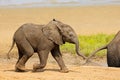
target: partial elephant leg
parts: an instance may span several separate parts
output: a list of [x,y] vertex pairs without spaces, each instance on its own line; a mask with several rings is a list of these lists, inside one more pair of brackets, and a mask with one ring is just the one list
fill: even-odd
[[110,55],[113,54],[109,52],[107,55],[107,63],[109,67],[120,67],[119,60],[118,56],[114,55]]
[[65,73],[69,72],[69,71],[65,65],[63,60],[62,57],[61,53],[60,52],[59,46],[56,47],[51,51],[52,55],[57,62],[60,67],[61,71],[61,72]]
[[28,59],[27,55],[23,55],[22,57],[17,63],[15,67],[15,71],[18,72],[23,72],[27,69],[25,69],[25,64]]
[[45,50],[44,51],[40,51],[38,54],[40,60],[40,64],[34,64],[33,67],[33,71],[36,72],[36,71],[39,72],[43,72],[45,70],[43,68],[45,67],[47,62],[49,51]]
[[[23,72],[27,69],[25,69],[25,64],[29,58],[33,55],[34,51],[30,44],[26,41],[25,41],[20,44],[19,45],[18,49],[19,47],[18,51],[19,49],[19,58],[16,64],[15,68],[17,72]],[[16,44],[18,45],[17,42]]]
[[[23,56],[23,52],[19,49],[21,48],[18,48],[18,56],[19,54],[18,60],[16,64],[17,64],[22,57]],[[17,47],[19,47],[18,45]]]

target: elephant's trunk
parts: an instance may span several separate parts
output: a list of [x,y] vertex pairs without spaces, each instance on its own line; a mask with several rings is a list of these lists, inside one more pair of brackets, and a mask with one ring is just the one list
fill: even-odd
[[79,42],[77,40],[77,43],[75,45],[76,52],[79,57],[80,55],[83,59],[87,59],[86,58],[83,54],[80,53],[79,46]]

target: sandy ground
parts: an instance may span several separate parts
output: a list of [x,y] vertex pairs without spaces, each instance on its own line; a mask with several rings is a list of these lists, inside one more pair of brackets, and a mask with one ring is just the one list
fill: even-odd
[[[14,9],[0,8],[0,46],[0,80],[47,80],[120,80],[120,69],[118,68],[109,68],[102,65],[90,64],[89,66],[84,66],[86,65],[80,66],[80,61],[77,57],[73,58],[73,56],[68,58],[69,55],[67,55],[67,60],[65,56],[64,59],[64,60],[70,71],[69,73],[61,73],[59,72],[59,68],[55,61],[48,61],[48,63],[45,69],[47,70],[44,72],[38,73],[40,72],[34,73],[31,72],[32,68],[32,65],[37,62],[37,63],[40,61],[36,60],[39,58],[31,58],[29,62],[28,62],[26,66],[29,70],[27,71],[29,72],[21,73],[14,72],[14,66],[17,60],[15,59],[14,58],[8,61],[6,59],[6,54],[8,51],[11,45],[12,39],[13,34],[19,26],[25,23],[26,23],[47,24],[48,22],[54,18],[55,18],[63,22],[72,26],[78,34],[83,35],[95,34],[100,33],[105,33],[107,34],[118,33],[116,32],[120,30],[120,6],[114,6],[110,5],[112,6],[95,6],[79,7],[75,7],[47,8],[33,8],[23,9],[25,8],[19,9]],[[16,48],[12,51],[11,56],[16,55],[17,52]],[[105,63],[106,65],[106,60],[102,59],[104,64]],[[99,63],[100,64],[101,64],[101,62]]]
[[[90,64],[89,66],[84,66],[86,65],[81,66],[77,64],[68,64],[66,63],[67,68],[68,66],[69,72],[70,73],[63,73],[59,72],[59,68],[56,62],[54,61],[50,62],[52,61],[48,60],[48,63],[46,67],[45,66],[45,71],[43,72],[32,72],[32,65],[35,63],[39,63],[38,59],[36,58],[32,58],[27,62],[26,67],[28,72],[22,72],[24,73],[16,72],[14,71],[14,67],[16,60],[17,59],[12,58],[12,59],[8,61],[4,59],[0,59],[0,79],[3,80],[120,80],[120,69],[118,68],[112,68],[104,67],[100,65],[99,66],[95,66],[95,63],[94,66]],[[72,60],[74,59],[69,59]]]

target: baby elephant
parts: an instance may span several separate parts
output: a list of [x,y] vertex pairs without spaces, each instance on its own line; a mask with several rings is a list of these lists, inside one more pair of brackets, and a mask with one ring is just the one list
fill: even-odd
[[88,58],[87,61],[88,62],[91,57],[95,55],[98,51],[105,49],[107,49],[107,63],[109,67],[120,67],[120,31],[119,31],[111,42],[105,46],[102,47],[93,52]]
[[54,19],[53,20],[49,22],[49,23],[45,25],[29,24],[25,24],[20,27],[15,33],[13,37],[13,43],[11,48],[8,53],[8,57],[9,59],[9,54],[13,47],[15,43],[16,43],[18,50],[19,57],[15,67],[15,70],[19,72],[23,72],[27,69],[25,69],[25,64],[30,57],[36,52],[38,54],[40,62],[40,64],[34,64],[33,69],[35,71],[43,71],[45,66],[46,66],[49,52],[51,52],[51,53],[53,57],[57,62],[60,68],[60,71],[65,73],[69,71],[65,65],[63,59],[62,60],[62,55],[60,49],[60,45],[65,44],[65,42],[67,42],[75,44],[75,49],[77,54],[85,59],[86,57],[82,54],[80,53],[79,48],[79,42],[77,36],[75,32],[72,28],[72,27],[68,25]]

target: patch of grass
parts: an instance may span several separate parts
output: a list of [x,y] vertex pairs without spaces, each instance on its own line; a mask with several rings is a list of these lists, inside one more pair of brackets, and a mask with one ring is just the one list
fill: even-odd
[[[78,37],[79,39],[80,51],[86,55],[86,56],[90,55],[93,51],[107,44],[113,39],[114,35],[115,34],[109,34],[111,35],[105,34],[97,34],[93,35],[79,35]],[[65,52],[75,54],[75,45],[73,44],[67,43],[61,46],[61,51],[67,53]],[[101,56],[101,57],[105,55],[106,53],[106,51],[104,50],[99,52],[98,51],[97,56]]]

